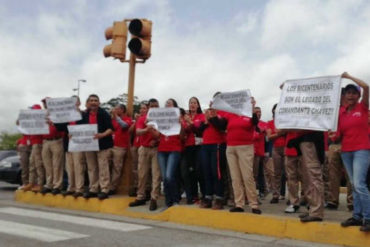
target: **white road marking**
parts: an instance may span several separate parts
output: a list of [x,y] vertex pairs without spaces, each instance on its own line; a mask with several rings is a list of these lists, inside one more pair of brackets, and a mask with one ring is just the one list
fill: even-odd
[[77,233],[42,227],[32,225],[0,220],[0,233],[2,233],[33,239],[45,242],[53,242],[73,239],[89,237],[88,235],[79,234]]
[[88,226],[107,229],[109,230],[113,230],[125,232],[140,230],[150,229],[152,227],[141,225],[126,223],[119,222],[107,220],[97,219],[85,217],[67,215],[59,213],[44,212],[42,211],[26,209],[11,207],[7,207],[3,208],[0,208],[0,213],[11,214],[11,215],[22,216],[37,218],[56,221],[71,223],[79,225]]

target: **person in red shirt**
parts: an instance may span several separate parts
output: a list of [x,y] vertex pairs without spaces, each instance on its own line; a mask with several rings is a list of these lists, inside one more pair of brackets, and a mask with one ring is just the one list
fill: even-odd
[[189,100],[189,113],[184,116],[184,120],[185,142],[185,147],[184,154],[185,162],[181,163],[185,165],[181,169],[181,173],[184,184],[187,200],[187,204],[192,204],[198,200],[198,181],[202,195],[205,195],[204,183],[200,163],[200,149],[202,141],[201,134],[196,126],[200,126],[201,119],[205,118],[204,117],[199,101],[196,97],[191,97]]
[[112,123],[114,130],[113,138],[114,146],[112,150],[113,158],[113,165],[111,177],[111,186],[109,194],[115,194],[121,178],[123,165],[127,151],[129,147],[129,129],[132,124],[131,118],[126,115],[126,106],[121,104],[113,108],[112,115]]
[[[272,120],[267,123],[267,128],[266,132],[269,140],[273,141],[273,147],[272,156],[274,167],[274,172],[272,184],[272,189],[273,197],[269,203],[279,203],[279,198],[283,199],[284,195],[281,192],[281,188],[284,187],[285,189],[285,183],[284,160],[285,132],[277,131],[275,127],[274,120]],[[275,104],[272,109],[273,119],[275,114],[275,110],[278,104]],[[283,182],[284,186],[282,186]]]
[[[138,185],[137,196],[135,201],[130,203],[129,206],[132,207],[143,205],[146,203],[146,196],[145,192],[150,170],[152,171],[152,185],[151,198],[149,208],[150,211],[153,211],[157,209],[157,201],[160,194],[160,186],[161,180],[157,154],[158,139],[156,136],[155,130],[152,125],[147,125],[147,115],[145,114],[139,118],[136,124],[136,135],[140,137],[140,147],[138,151],[139,155],[138,160]],[[159,107],[159,102],[155,99],[149,99],[149,108],[155,107]]]
[[29,161],[31,149],[30,136],[28,135],[22,135],[22,137],[17,140],[16,145],[20,158],[21,170],[21,175],[22,185],[19,189],[24,191],[28,191],[32,189],[33,185],[34,186],[29,179]]
[[339,118],[339,134],[342,139],[342,159],[353,188],[353,204],[354,208],[352,217],[341,223],[342,227],[353,226],[360,226],[361,231],[370,232],[370,194],[366,182],[366,178],[370,165],[369,159],[370,157],[370,143],[368,135],[368,119],[369,97],[369,86],[363,81],[350,75],[346,72],[344,72],[341,77],[343,78],[351,80],[363,89],[363,93],[361,102],[359,102],[361,94],[360,88],[353,84],[350,84],[345,87],[345,99],[347,104],[345,110],[341,111]]
[[[63,185],[64,160],[63,136],[63,132],[58,131],[52,122],[48,119],[49,129],[49,134],[43,135],[42,156],[43,163],[45,170],[46,182],[41,192],[43,194],[47,193],[51,193],[55,195],[60,193]],[[42,101],[45,109],[47,109],[46,102],[46,97]]]
[[[160,167],[162,178],[164,185],[165,199],[167,208],[179,203],[179,191],[177,182],[177,171],[179,170],[181,154],[182,148],[183,150],[182,143],[183,129],[182,127],[179,135],[165,136],[157,132],[156,132],[160,139],[158,149],[158,162]],[[166,101],[166,107],[178,107],[177,103],[174,99],[170,99]]]

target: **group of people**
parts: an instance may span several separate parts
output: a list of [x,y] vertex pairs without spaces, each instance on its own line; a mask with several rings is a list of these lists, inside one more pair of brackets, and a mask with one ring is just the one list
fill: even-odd
[[[234,202],[230,212],[244,212],[246,203],[250,206],[252,214],[261,214],[260,201],[266,193],[272,192],[271,204],[278,203],[284,196],[287,186],[289,206],[285,209],[285,213],[297,213],[301,205],[307,205],[308,211],[299,215],[301,222],[322,221],[324,217],[324,207],[337,210],[339,202],[339,189],[344,165],[348,185],[348,208],[353,211],[353,216],[340,224],[344,227],[351,226],[361,226],[361,231],[370,231],[370,203],[369,182],[367,176],[370,164],[369,111],[369,88],[367,84],[345,72],[341,76],[354,82],[342,89],[342,98],[339,113],[338,132],[325,132],[306,130],[280,130],[275,128],[274,119],[268,122],[261,121],[261,111],[252,98],[253,116],[249,117],[213,109],[211,101],[209,108],[203,111],[197,97],[190,97],[187,111],[180,108],[181,115],[179,119],[181,130],[178,135],[166,136],[161,133],[147,119],[148,110],[159,106],[159,102],[154,98],[140,104],[140,111],[133,118],[127,117],[125,105],[118,105],[109,113],[100,107],[99,96],[90,94],[86,102],[86,111],[81,111],[82,119],[76,122],[56,124],[49,121],[50,134],[46,135],[23,136],[17,145],[21,155],[23,190],[30,190],[35,192],[71,195],[77,197],[106,199],[110,195],[115,194],[122,180],[122,170],[127,154],[131,153],[133,182],[130,194],[136,196],[130,207],[145,205],[149,199],[149,210],[156,211],[162,181],[166,206],[170,207],[180,203],[182,193],[186,194],[186,204],[198,203],[201,208],[223,209],[229,198]],[[87,152],[68,152],[66,146],[70,137],[67,126],[77,124],[97,124],[99,132],[95,136],[99,143],[99,151]],[[62,192],[64,163],[68,176],[68,189]],[[165,102],[165,107],[179,107],[176,101],[171,98]],[[88,189],[84,190],[86,169],[88,180]],[[268,143],[273,145],[269,156]],[[33,109],[41,109],[40,105],[34,105]],[[272,110],[274,117],[276,104]]]

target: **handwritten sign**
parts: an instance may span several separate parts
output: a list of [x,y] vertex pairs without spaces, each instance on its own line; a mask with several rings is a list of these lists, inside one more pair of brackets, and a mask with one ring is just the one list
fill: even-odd
[[326,76],[324,77],[320,77],[285,81],[280,100],[275,112],[275,124],[277,129],[299,129],[325,131],[329,130],[336,131],[337,129],[339,105],[340,105],[341,76]]
[[171,107],[167,108],[150,108],[147,116],[148,124],[153,121],[153,127],[155,128],[165,136],[178,135],[180,134],[181,126],[179,120],[180,116],[180,112],[178,108],[174,108]]
[[76,152],[95,151],[99,151],[99,146],[98,139],[93,139],[95,135],[96,133],[97,135],[97,124],[83,124],[79,125],[69,125],[68,127],[69,135],[70,133],[71,137],[69,140],[68,151],[71,152]]
[[252,117],[253,112],[252,111],[251,95],[250,90],[241,90],[241,91],[222,93],[214,97],[212,105],[212,108],[245,116],[250,117]]
[[18,118],[19,122],[18,129],[22,134],[31,135],[38,135],[49,134],[49,127],[46,121],[47,115],[47,111],[45,110],[34,109],[32,110],[21,110]]
[[81,120],[82,119],[81,115],[76,106],[77,98],[73,97],[69,97],[71,98],[47,98],[46,101],[47,107],[49,114],[49,118],[52,122],[57,123],[63,123]]

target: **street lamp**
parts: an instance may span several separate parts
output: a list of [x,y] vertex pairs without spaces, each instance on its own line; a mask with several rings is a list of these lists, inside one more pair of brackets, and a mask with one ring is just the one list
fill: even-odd
[[80,94],[80,82],[86,83],[87,81],[84,79],[80,79],[78,80],[78,84],[77,88],[74,88],[73,91],[77,91],[77,95],[79,98]]

